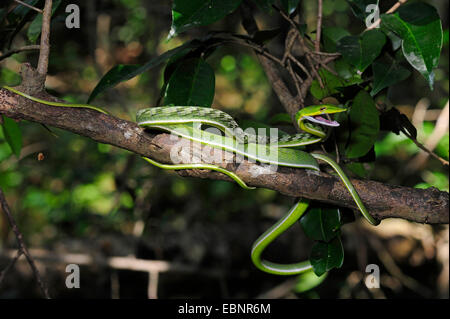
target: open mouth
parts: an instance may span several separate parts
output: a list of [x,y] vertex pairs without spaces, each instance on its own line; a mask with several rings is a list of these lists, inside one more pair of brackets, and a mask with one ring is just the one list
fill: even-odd
[[339,123],[337,121],[329,120],[321,116],[305,116],[305,120],[306,119],[314,123],[320,124],[322,125],[334,127],[338,127],[339,125]]

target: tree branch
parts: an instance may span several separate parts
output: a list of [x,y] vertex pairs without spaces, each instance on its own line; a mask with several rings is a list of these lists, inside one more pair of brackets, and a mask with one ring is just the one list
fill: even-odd
[[29,46],[24,46],[19,48],[8,51],[2,55],[0,57],[0,61],[9,57],[14,54],[26,51],[39,50],[41,46],[37,45],[27,45]]
[[17,3],[29,8],[42,14],[43,12],[42,10],[26,3],[22,1],[18,0],[13,0]]
[[[11,212],[8,204],[1,188],[0,189],[0,203],[3,211],[6,216],[11,227],[16,237],[17,242],[19,249],[17,256],[17,260],[21,254],[24,254],[27,260],[30,265],[41,290],[44,295],[45,299],[50,299],[50,297],[46,283],[42,279],[39,271],[36,266],[33,258],[29,252],[27,247],[23,239],[23,236],[19,229]],[[8,270],[8,266],[5,270],[5,274]]]
[[[11,118],[27,120],[60,128],[92,139],[98,142],[109,144],[125,149],[140,155],[150,157],[160,162],[171,163],[170,154],[173,152],[190,154],[206,163],[213,163],[236,173],[249,185],[272,189],[289,196],[303,197],[357,210],[354,201],[339,178],[323,173],[317,173],[309,170],[279,167],[277,171],[270,174],[263,174],[264,168],[260,165],[246,161],[239,165],[224,162],[223,159],[232,156],[228,153],[211,149],[185,139],[174,140],[167,134],[154,135],[147,133],[135,123],[87,109],[54,107],[33,102],[0,88],[0,113]],[[394,217],[430,224],[449,223],[449,194],[433,188],[419,189],[383,184],[378,182],[357,180],[353,179],[352,182],[372,215],[379,219]],[[180,170],[179,175],[202,178],[230,180],[227,176],[206,170]],[[57,101],[55,97],[43,92],[35,95],[41,99]]]
[[48,64],[50,51],[50,25],[52,10],[52,0],[46,0],[43,12],[42,24],[41,37],[40,48],[40,52],[37,69],[38,73],[43,76],[46,76],[48,68]]

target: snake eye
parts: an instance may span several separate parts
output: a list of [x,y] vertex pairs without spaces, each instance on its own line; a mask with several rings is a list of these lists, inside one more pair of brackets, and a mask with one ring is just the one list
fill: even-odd
[[326,109],[326,107],[322,107],[321,106],[320,111],[325,111]]

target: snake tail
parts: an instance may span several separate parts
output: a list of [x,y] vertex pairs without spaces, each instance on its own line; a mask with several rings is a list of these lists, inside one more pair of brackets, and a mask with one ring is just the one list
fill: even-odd
[[63,107],[80,108],[84,108],[94,110],[100,112],[100,113],[109,114],[108,112],[104,110],[99,107],[87,104],[78,104],[66,103],[49,101],[34,97],[8,86],[3,86],[3,88],[16,94],[35,102],[51,106]]

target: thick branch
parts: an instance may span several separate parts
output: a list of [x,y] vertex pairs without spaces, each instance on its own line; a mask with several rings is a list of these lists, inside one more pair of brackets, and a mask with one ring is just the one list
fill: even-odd
[[[184,139],[174,140],[167,134],[149,135],[134,123],[86,109],[53,107],[33,102],[0,88],[0,113],[15,119],[22,119],[53,126],[85,136],[99,142],[113,145],[162,162],[171,163],[170,156],[171,152],[184,153],[190,153],[208,163],[214,163],[235,172],[249,185],[272,189],[289,196],[307,198],[356,209],[354,202],[345,187],[338,178],[324,173],[317,173],[309,170],[279,167],[277,171],[271,174],[256,174],[264,172],[263,166],[245,161],[238,166],[222,162],[216,163],[226,157],[223,152],[203,147]],[[372,215],[379,219],[395,217],[423,223],[435,224],[440,223],[449,223],[449,194],[433,188],[424,190],[398,186],[394,186],[372,181],[351,180]],[[229,180],[226,176],[219,173],[203,170],[180,171],[181,176],[189,176],[214,179]],[[40,93],[38,97],[48,100],[57,100],[46,93]]]

